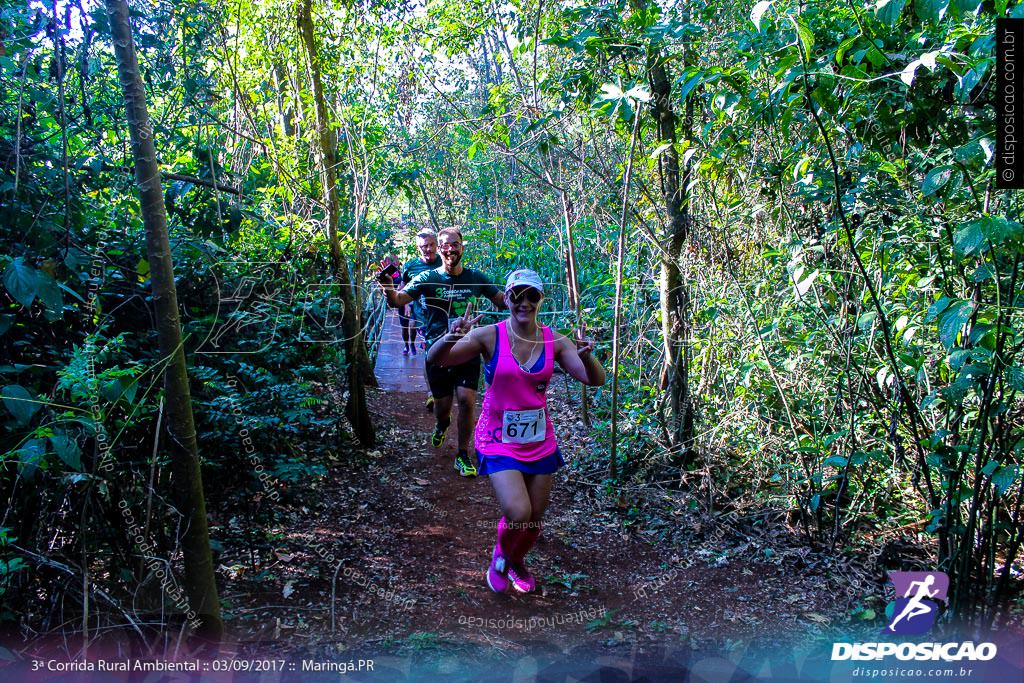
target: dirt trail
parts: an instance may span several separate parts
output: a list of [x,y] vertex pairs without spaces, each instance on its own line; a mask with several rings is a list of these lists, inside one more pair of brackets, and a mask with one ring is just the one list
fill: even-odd
[[[828,621],[833,599],[818,569],[816,577],[792,575],[783,565],[728,559],[724,547],[687,548],[661,543],[650,530],[632,531],[621,522],[621,510],[598,484],[586,482],[572,464],[591,444],[579,430],[574,408],[559,389],[551,393],[551,411],[569,467],[557,474],[543,533],[528,562],[538,581],[538,592],[528,595],[495,595],[484,582],[499,513],[487,478],[462,479],[452,467],[456,444],[454,423],[443,449],[433,449],[427,442],[434,418],[424,410],[425,388],[419,378],[423,354],[404,359],[396,322],[389,320],[378,369],[387,373],[369,399],[381,443],[359,463],[346,454],[329,464],[325,480],[290,494],[294,512],[288,525],[276,530],[280,538],[268,570],[275,572],[269,588],[263,580],[263,592],[233,596],[239,603],[227,611],[232,629],[241,639],[308,653],[354,652],[457,653],[476,648],[481,656],[513,657],[585,647],[595,651],[642,643],[660,647],[688,647],[702,639],[754,638]],[[691,523],[681,515],[677,524]]]

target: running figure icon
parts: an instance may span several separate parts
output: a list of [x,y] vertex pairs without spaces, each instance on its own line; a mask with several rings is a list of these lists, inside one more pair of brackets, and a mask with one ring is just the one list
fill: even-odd
[[945,600],[948,589],[948,578],[943,572],[890,572],[890,579],[896,589],[897,597],[893,604],[893,618],[883,631],[892,634],[921,634],[927,632],[933,625],[938,612],[937,600]]
[[[911,582],[910,586],[907,592],[903,597],[910,597],[910,599],[902,611],[888,626],[889,630],[895,630],[895,625],[905,618],[909,620],[932,611],[933,607],[927,605],[922,602],[924,598],[929,598],[934,597],[940,592],[937,590],[929,590],[930,586],[934,584],[934,576],[930,574],[924,580]],[[917,593],[911,598],[910,593],[917,586]]]

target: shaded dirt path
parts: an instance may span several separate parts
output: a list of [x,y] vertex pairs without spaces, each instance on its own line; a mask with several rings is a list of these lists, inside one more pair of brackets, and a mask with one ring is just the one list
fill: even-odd
[[[425,390],[421,376],[422,354],[404,359],[397,321],[390,319],[380,354],[383,386],[369,397],[381,445],[365,454],[345,452],[325,464],[327,475],[288,493],[289,523],[273,530],[274,550],[262,560],[260,579],[248,575],[252,589],[229,594],[228,623],[240,641],[298,653],[398,652],[408,655],[442,657],[473,650],[480,656],[502,659],[584,647],[596,653],[640,647],[700,647],[703,642],[783,636],[794,629],[816,628],[845,617],[848,607],[837,603],[837,568],[820,558],[787,549],[792,538],[785,527],[743,537],[716,532],[714,520],[692,514],[681,491],[606,490],[598,481],[588,481],[580,456],[596,447],[576,417],[577,407],[556,378],[548,399],[568,467],[557,475],[544,533],[528,561],[540,584],[536,595],[493,595],[484,582],[498,511],[487,478],[463,479],[453,470],[454,426],[443,449],[433,449],[427,441],[434,419],[424,409]],[[636,509],[657,511],[648,523],[636,523]]]

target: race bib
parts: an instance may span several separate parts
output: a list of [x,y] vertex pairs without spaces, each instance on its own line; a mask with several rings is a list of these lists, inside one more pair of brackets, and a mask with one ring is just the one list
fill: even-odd
[[503,411],[503,435],[502,442],[507,443],[531,443],[543,441],[546,435],[545,409],[541,408],[536,410],[514,411]]

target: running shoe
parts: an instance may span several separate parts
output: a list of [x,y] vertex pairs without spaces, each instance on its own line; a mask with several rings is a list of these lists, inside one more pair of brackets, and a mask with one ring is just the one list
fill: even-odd
[[460,451],[456,456],[454,463],[454,468],[459,472],[460,476],[469,478],[476,477],[478,473],[476,468],[465,451]]
[[445,441],[446,435],[451,423],[449,422],[442,427],[440,423],[437,423],[431,437],[431,443],[434,448],[441,448]]
[[500,553],[499,547],[495,545],[492,555],[492,561],[485,575],[485,579],[489,588],[494,592],[499,593],[505,593],[509,588],[510,584],[508,578],[506,578],[507,565],[506,560]]
[[427,413],[433,413],[434,399],[432,395],[428,395],[425,405]]
[[408,356],[410,352],[409,348],[404,348],[402,354],[404,356]]
[[413,356],[417,355],[417,352],[415,344],[414,344],[411,349],[411,353]]
[[516,592],[523,593],[528,593],[536,590],[536,582],[534,578],[527,569],[524,561],[518,563],[509,565],[507,572],[508,580]]

